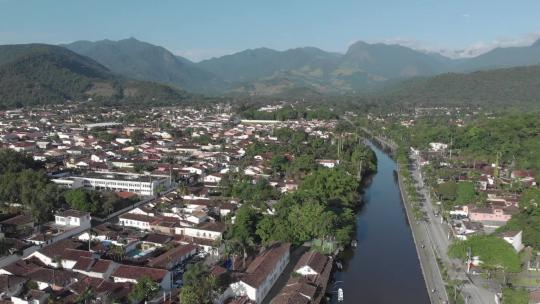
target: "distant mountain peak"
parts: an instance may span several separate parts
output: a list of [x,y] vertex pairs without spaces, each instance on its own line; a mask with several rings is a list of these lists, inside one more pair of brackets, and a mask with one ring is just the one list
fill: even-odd
[[540,38],[539,38],[530,46],[535,47],[540,47]]

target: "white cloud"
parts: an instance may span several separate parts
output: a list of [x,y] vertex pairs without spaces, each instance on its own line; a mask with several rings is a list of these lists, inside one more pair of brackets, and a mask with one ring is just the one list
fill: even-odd
[[218,57],[235,53],[238,50],[222,49],[189,49],[185,50],[179,50],[172,52],[178,55],[184,57],[192,61],[197,62],[214,57]]
[[436,52],[451,58],[468,58],[477,56],[499,47],[529,46],[540,38],[540,32],[535,32],[513,38],[503,37],[490,41],[480,41],[463,48],[450,48],[433,45],[419,40],[406,38],[396,38],[373,41],[371,42],[374,43],[397,44],[417,50],[430,53]]

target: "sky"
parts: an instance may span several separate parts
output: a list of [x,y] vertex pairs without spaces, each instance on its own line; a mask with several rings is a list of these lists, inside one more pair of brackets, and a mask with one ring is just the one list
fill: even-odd
[[267,47],[280,50],[311,45],[327,51],[345,52],[350,44],[359,40],[371,42],[397,43],[417,49],[440,52],[451,57],[473,56],[498,46],[529,45],[540,36],[540,0],[430,0],[265,0],[161,0],[157,1],[127,0],[0,0],[0,44],[28,43],[37,42],[54,44],[67,43],[79,40],[125,39],[131,37],[167,48],[172,52],[195,61],[228,54],[250,48]]

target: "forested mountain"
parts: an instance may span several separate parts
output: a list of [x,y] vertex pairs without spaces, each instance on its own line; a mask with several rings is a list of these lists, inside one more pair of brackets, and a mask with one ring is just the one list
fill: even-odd
[[267,48],[250,49],[230,55],[205,60],[197,64],[200,67],[215,74],[232,83],[250,81],[272,76],[284,71],[293,71],[297,70],[306,74],[312,73],[320,76],[331,71],[338,63],[341,56],[342,55],[323,51],[317,48],[310,47],[298,48],[283,51],[278,51]]
[[112,71],[132,78],[156,81],[175,85],[191,91],[209,94],[220,94],[227,93],[243,95],[285,95],[291,91],[296,92],[304,90],[326,94],[361,93],[368,93],[392,83],[418,76],[431,76],[451,72],[468,72],[489,69],[540,64],[540,41],[528,47],[499,48],[474,58],[466,59],[451,59],[436,53],[427,53],[402,46],[378,43],[372,44],[360,41],[351,45],[345,54],[332,53],[311,47],[298,48],[282,51],[266,48],[250,49],[233,54],[194,63],[185,58],[175,55],[163,48],[130,38],[118,41],[105,40],[96,42],[80,41],[65,46],[74,51],[92,58],[101,63]]
[[300,48],[283,51],[277,51],[265,48],[244,51],[235,54],[207,60],[198,63],[199,66],[233,83],[232,92],[260,95],[280,94],[295,88],[307,88],[324,93],[335,93],[368,90],[378,87],[387,80],[422,75],[433,75],[448,70],[452,64],[452,60],[439,55],[427,54],[398,45],[370,44],[363,42],[357,42],[350,47],[346,54],[341,54],[326,52],[316,48]]
[[189,96],[186,92],[163,85],[144,81],[136,81],[115,75],[102,65],[91,59],[77,54],[62,47],[42,44],[27,44],[25,45],[12,45],[0,46],[0,107],[10,107],[49,103],[57,103],[69,100],[86,100],[91,97],[96,100],[119,101],[136,100],[140,102],[151,101],[182,101]]
[[220,78],[199,68],[192,62],[182,57],[174,55],[163,47],[157,46],[144,42],[139,41],[133,38],[116,41],[104,40],[94,42],[86,41],[79,41],[69,44],[63,46],[77,53],[91,58],[102,64],[114,72],[135,79],[153,81],[169,84],[194,92],[204,92],[208,93],[225,90],[226,85]]
[[510,67],[533,65],[540,64],[540,39],[530,46],[517,47],[497,48],[486,53],[473,58],[468,59],[458,66],[456,70],[463,71],[473,71],[490,69]]
[[493,105],[498,104],[514,105],[525,104],[540,105],[540,65],[509,68],[474,72],[466,74],[448,73],[430,77],[420,77],[407,80],[396,85],[388,87],[378,95],[395,101],[404,102],[434,103],[487,104]]

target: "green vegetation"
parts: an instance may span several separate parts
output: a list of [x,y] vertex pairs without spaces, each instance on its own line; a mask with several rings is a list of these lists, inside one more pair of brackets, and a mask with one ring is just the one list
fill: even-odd
[[459,182],[449,181],[436,185],[435,190],[440,199],[444,204],[445,209],[451,209],[452,207],[465,205],[468,204],[475,204],[481,198],[476,192],[474,184],[471,182]]
[[218,289],[216,278],[212,275],[210,273],[207,267],[202,263],[190,265],[184,274],[183,278],[184,286],[182,287],[179,298],[182,304],[204,304],[213,303],[214,298]]
[[108,192],[92,191],[81,188],[68,190],[63,193],[64,200],[70,208],[81,211],[90,212],[93,216],[104,217],[115,211],[119,210],[135,203],[136,201],[128,199],[122,199],[117,196],[115,192]]
[[[312,240],[316,247],[325,250],[348,244],[355,231],[355,211],[359,203],[359,186],[361,178],[366,174],[376,169],[376,161],[374,153],[367,147],[358,143],[358,139],[353,136],[336,138],[332,140],[323,140],[309,137],[305,132],[286,129],[278,129],[273,132],[278,141],[275,145],[256,142],[247,148],[247,160],[257,155],[271,156],[266,161],[273,175],[288,178],[294,178],[299,181],[299,187],[297,191],[282,196],[264,179],[253,184],[250,178],[237,173],[229,173],[221,181],[222,195],[239,199],[244,204],[237,210],[235,219],[224,240],[228,253],[245,256],[260,244],[267,245],[276,241],[285,241],[298,245]],[[330,169],[319,166],[316,162],[318,158],[336,159],[340,161],[336,168]],[[270,200],[278,200],[271,208],[264,203]]]
[[186,101],[190,96],[184,92],[167,86],[148,82],[127,80],[111,73],[107,68],[88,58],[81,56],[61,47],[41,44],[29,44],[27,45],[14,45],[0,46],[0,93],[1,107],[19,107],[29,105],[60,103],[70,100],[86,100],[91,97],[94,101],[122,102],[138,102],[169,103]]
[[392,87],[387,88],[385,98],[403,103],[422,104],[475,104],[492,105],[532,106],[536,108],[540,99],[540,66],[528,66],[475,72],[468,74],[447,73],[431,77],[409,79]]
[[449,249],[449,255],[456,258],[465,259],[467,258],[467,254],[469,247],[473,256],[478,256],[482,262],[482,267],[487,269],[498,270],[503,270],[507,272],[519,272],[521,269],[521,262],[519,257],[510,244],[502,239],[495,236],[490,235],[488,236],[474,236],[465,241],[458,241],[453,243]]
[[540,249],[540,207],[537,202],[540,202],[540,189],[536,188],[529,188],[524,191],[519,203],[520,209],[520,213],[512,216],[511,220],[497,231],[523,231],[523,242],[525,245],[529,245],[538,250]]
[[529,303],[528,294],[526,290],[522,289],[515,289],[507,287],[503,288],[502,297],[502,303],[505,304],[527,304]]
[[136,302],[139,302],[153,299],[157,294],[160,288],[158,284],[149,277],[145,276],[137,281],[137,282],[133,287],[129,295],[129,299]]
[[14,152],[10,150],[0,150],[0,207],[5,210],[15,206],[20,206],[30,211],[38,222],[43,222],[50,219],[52,212],[58,205],[58,200],[61,194],[59,190],[55,185],[50,183],[47,177],[42,170],[41,164],[34,161],[26,155]]
[[121,199],[113,192],[107,192],[89,191],[84,189],[62,190],[52,183],[44,172],[41,164],[34,161],[26,155],[9,150],[1,149],[0,154],[0,207],[8,212],[29,211],[40,224],[52,219],[53,212],[61,208],[70,208],[91,213],[96,216],[105,216],[134,202],[130,200]]
[[297,192],[283,196],[275,207],[275,215],[264,215],[257,224],[256,233],[264,245],[273,241],[286,241],[298,244],[315,239],[326,241],[332,240],[342,245],[347,244],[354,232],[355,222],[354,210],[358,203],[358,181],[343,170],[335,169],[320,169],[307,176]]
[[459,153],[462,159],[471,164],[476,160],[494,163],[499,153],[499,164],[513,164],[515,168],[540,170],[540,121],[536,113],[514,113],[510,112],[494,117],[480,115],[469,122],[463,128],[449,123],[448,118],[425,118],[418,121],[415,126],[407,128],[395,123],[387,127],[384,133],[395,139],[400,139],[409,146],[422,149],[427,149],[430,142],[442,142],[448,144],[452,144],[451,148]]

